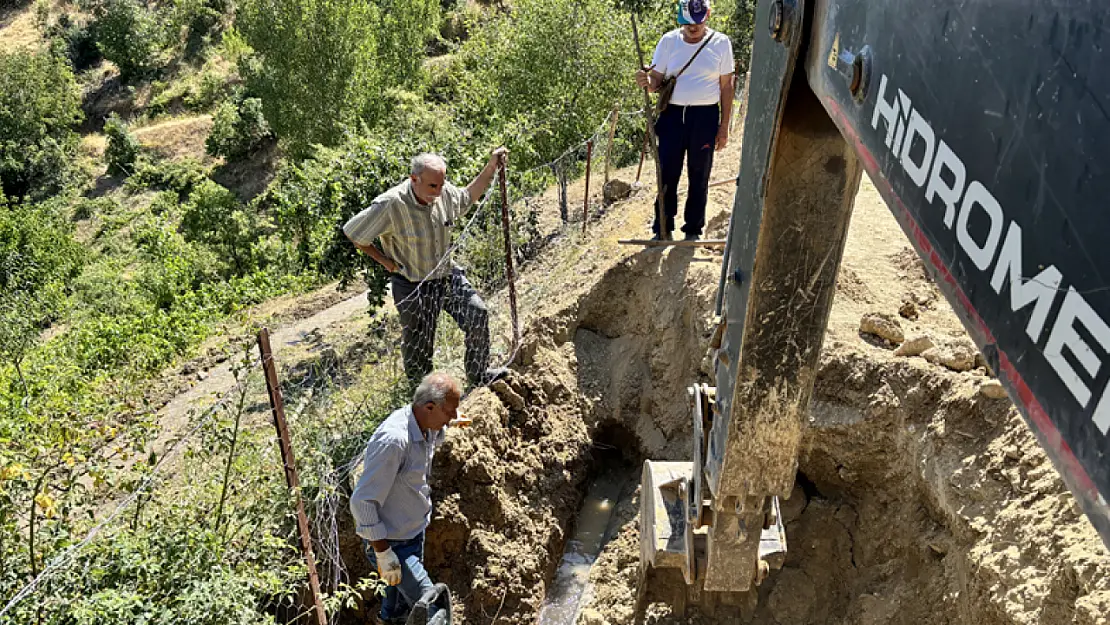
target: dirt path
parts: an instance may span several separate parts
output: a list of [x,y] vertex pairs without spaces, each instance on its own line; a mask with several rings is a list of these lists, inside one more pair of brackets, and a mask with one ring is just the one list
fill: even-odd
[[[174,397],[158,411],[160,433],[152,447],[161,454],[168,443],[184,433],[188,425],[190,415],[214,404],[220,396],[235,388],[236,382],[232,369],[233,358],[196,375],[199,379],[195,385]],[[271,332],[271,345],[276,360],[290,349],[303,343],[309,336],[326,330],[329,326],[352,317],[366,310],[367,306],[366,292],[362,291],[311,316],[280,327]]]

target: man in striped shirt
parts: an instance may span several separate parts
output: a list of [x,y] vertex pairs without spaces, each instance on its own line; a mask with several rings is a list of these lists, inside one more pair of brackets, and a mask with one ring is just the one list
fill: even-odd
[[[387,585],[379,617],[386,624],[403,623],[408,612],[434,585],[423,565],[424,532],[431,519],[432,503],[428,478],[435,450],[444,440],[443,428],[456,418],[461,395],[458,382],[448,374],[434,373],[424,378],[414,393],[412,403],[394,412],[379,425],[365,448],[362,473],[350,499],[350,507],[367,556]],[[429,617],[434,615],[435,608],[429,608]]]
[[[484,169],[467,187],[460,189],[446,181],[446,162],[438,154],[423,153],[412,159],[409,179],[381,194],[365,209],[350,219],[344,226],[344,232],[354,245],[391,273],[391,293],[402,324],[402,353],[406,375],[414,386],[431,371],[436,327],[440,311],[447,310],[465,334],[465,370],[471,386],[485,384],[504,375],[504,369],[489,369],[490,345],[487,310],[484,302],[466,278],[463,269],[451,261],[448,253],[451,245],[450,229],[485,192],[508,152],[503,146],[493,151]],[[381,248],[374,244],[380,239]]]

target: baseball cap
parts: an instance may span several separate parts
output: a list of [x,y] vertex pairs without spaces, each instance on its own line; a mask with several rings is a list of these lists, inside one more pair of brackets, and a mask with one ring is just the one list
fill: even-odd
[[678,8],[677,20],[679,24],[687,25],[704,23],[708,17],[710,9],[710,4],[709,0],[680,0],[677,2]]

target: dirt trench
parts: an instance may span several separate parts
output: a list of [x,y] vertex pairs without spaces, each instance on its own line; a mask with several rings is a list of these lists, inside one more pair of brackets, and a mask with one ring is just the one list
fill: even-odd
[[[862,339],[852,342],[830,340],[823,354],[795,491],[783,506],[790,552],[785,566],[736,606],[678,613],[651,593],[637,613],[636,588],[639,572],[638,477],[631,478],[617,506],[607,541],[595,565],[576,621],[582,625],[745,622],[765,625],[971,623],[986,625],[1106,623],[1110,597],[1110,558],[1011,404],[978,391],[987,378],[982,372],[953,372],[919,358],[901,358]],[[641,459],[689,459],[690,430],[686,388],[693,370],[707,382],[705,354],[719,265],[676,250],[666,254],[638,254],[613,265],[580,301],[534,323],[512,377],[470,396],[463,409],[476,419],[472,430],[452,433],[437,458],[433,473],[436,510],[428,535],[426,562],[434,578],[448,583],[456,595],[457,623],[534,623],[589,482],[600,471],[625,470],[632,477]],[[623,451],[616,466],[606,449]]]
[[[427,565],[455,591],[463,622],[534,623],[589,481],[600,470],[635,472],[643,456],[681,458],[689,442],[685,372],[700,367],[710,329],[705,312],[711,311],[717,276],[716,263],[696,262],[693,252],[637,255],[610,268],[584,298],[532,326],[515,371],[507,381],[472,394],[463,407],[476,421],[470,431],[453,433],[435,459],[433,490],[438,494],[434,519],[428,531]],[[614,465],[612,449],[622,461]]]

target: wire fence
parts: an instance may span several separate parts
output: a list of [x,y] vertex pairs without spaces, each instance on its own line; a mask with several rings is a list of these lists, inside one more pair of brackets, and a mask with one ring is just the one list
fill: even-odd
[[[313,409],[313,393],[349,363],[333,363],[327,368],[306,372],[299,380],[283,385],[288,396],[302,396],[289,421],[294,428],[309,420],[308,412],[332,412],[327,422],[373,423],[357,416],[388,413],[392,402],[403,401],[406,375],[411,378],[420,367],[432,367],[470,378],[470,392],[488,382],[487,372],[511,365],[521,346],[506,300],[510,277],[506,269],[506,254],[519,265],[528,265],[548,244],[561,237],[578,236],[607,204],[605,185],[613,169],[642,157],[640,111],[612,110],[593,132],[549,161],[522,171],[507,170],[507,197],[502,199],[497,183],[474,205],[430,278],[414,284],[393,283],[394,291],[386,309],[377,312],[369,324],[378,337],[369,359],[377,377],[376,392],[346,411],[322,402]],[[311,488],[311,524],[324,592],[334,592],[352,581],[342,556],[341,517],[348,498],[350,478],[362,459],[359,453],[371,431],[355,425],[349,432],[335,433],[321,428],[295,436],[295,445],[313,452],[306,456],[316,474],[306,475],[306,488]],[[20,604],[74,567],[86,550],[118,524],[125,513],[174,477],[174,469],[183,451],[196,444],[218,413],[232,409],[232,399],[247,397],[247,375],[236,377],[236,387],[198,415],[183,433],[171,441],[143,479],[82,536],[56,555],[0,608],[0,624]],[[261,362],[255,353],[246,365],[249,375],[261,374]],[[500,217],[503,207],[511,216],[507,242]],[[276,436],[265,439],[276,452]],[[556,219],[550,203],[558,206]],[[581,200],[582,211],[573,210]]]

